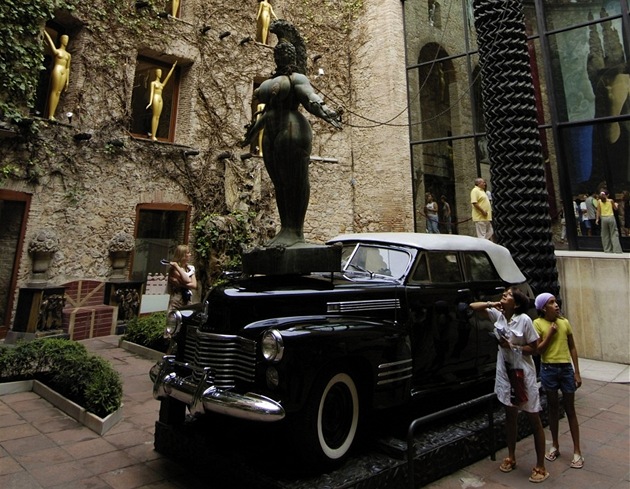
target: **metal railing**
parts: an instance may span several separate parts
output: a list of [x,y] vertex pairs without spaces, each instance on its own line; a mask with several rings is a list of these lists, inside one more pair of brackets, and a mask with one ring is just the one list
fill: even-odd
[[496,395],[491,393],[472,400],[464,402],[452,407],[418,418],[411,422],[407,434],[407,463],[409,488],[414,489],[414,475],[413,464],[415,448],[414,434],[417,428],[420,426],[449,415],[454,414],[483,403],[487,402],[488,429],[490,441],[490,452],[491,460],[496,460],[493,407],[494,402]]

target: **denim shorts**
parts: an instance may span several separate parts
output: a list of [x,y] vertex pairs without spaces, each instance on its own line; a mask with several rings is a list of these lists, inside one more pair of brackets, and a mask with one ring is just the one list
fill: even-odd
[[541,363],[540,378],[542,386],[546,391],[555,391],[560,390],[564,393],[574,393],[576,390],[576,386],[573,367],[571,363],[558,363],[554,364],[550,363]]

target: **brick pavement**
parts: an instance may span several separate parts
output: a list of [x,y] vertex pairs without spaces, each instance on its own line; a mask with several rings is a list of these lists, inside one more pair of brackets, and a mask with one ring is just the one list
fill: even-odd
[[[117,347],[119,336],[109,336],[82,341],[88,349],[108,359],[123,376],[123,419],[102,437],[75,421],[32,392],[5,395],[0,397],[0,489],[180,489],[224,489],[212,484],[211,469],[208,477],[203,479],[153,450],[153,434],[160,404],[152,398],[148,369],[154,362]],[[554,489],[606,488],[625,489],[630,488],[630,384],[609,382],[605,380],[589,380],[585,377],[584,386],[577,392],[576,401],[581,427],[583,453],[587,462],[582,470],[569,469],[571,442],[566,418],[560,421],[562,456],[555,462],[546,464],[552,476],[543,484]],[[437,489],[532,487],[527,478],[534,460],[533,439],[529,437],[517,443],[518,469],[506,475],[498,471],[498,462],[485,459],[425,487]],[[507,453],[504,448],[497,453],[497,460],[501,460]]]

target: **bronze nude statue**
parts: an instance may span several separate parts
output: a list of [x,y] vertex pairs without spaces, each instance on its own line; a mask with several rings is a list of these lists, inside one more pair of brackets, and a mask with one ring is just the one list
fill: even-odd
[[312,129],[308,119],[298,111],[300,104],[310,113],[324,120],[337,128],[341,128],[338,113],[326,106],[305,75],[306,52],[302,38],[293,25],[283,20],[275,20],[270,27],[270,31],[278,36],[280,42],[274,47],[275,73],[255,90],[254,95],[260,104],[264,104],[264,108],[255,114],[252,123],[248,125],[244,140],[240,143],[241,147],[251,145],[259,131],[264,130],[262,141],[262,153],[265,166],[274,186],[281,225],[280,231],[266,246],[282,246],[287,247],[304,242],[303,226],[310,195],[308,170],[312,145]]

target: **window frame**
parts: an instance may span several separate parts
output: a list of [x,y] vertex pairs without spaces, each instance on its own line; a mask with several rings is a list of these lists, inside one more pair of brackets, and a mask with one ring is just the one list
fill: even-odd
[[[138,240],[143,238],[138,238],[138,235],[142,211],[149,211],[176,212],[181,212],[185,213],[183,235],[181,242],[174,243],[174,246],[181,244],[188,244],[189,240],[190,226],[190,222],[192,210],[192,206],[187,204],[167,203],[141,203],[136,206],[136,216],[134,230],[134,239],[136,243],[136,247],[132,254],[130,266],[130,274],[132,278],[146,282],[146,277],[147,273],[155,273],[146,268],[140,277],[134,277],[134,263],[136,259]],[[163,258],[169,258],[165,256]]]
[[[130,104],[131,120],[129,131],[133,137],[144,139],[151,139],[150,128],[152,114],[150,109],[146,109],[150,92],[150,84],[155,78],[155,69],[162,69],[162,82],[172,68],[173,63],[160,61],[145,55],[138,55],[134,73],[132,93]],[[170,99],[170,111],[168,115],[168,127],[165,112],[166,104],[160,116],[161,123],[158,124],[158,133],[156,137],[158,141],[171,143],[175,141],[181,79],[181,66],[178,64],[164,89],[163,99],[168,92]],[[141,96],[135,82],[147,72],[147,86]],[[166,126],[168,128],[166,137],[158,135]],[[146,124],[146,130],[139,132],[139,127]],[[140,121],[140,109],[144,109],[143,117]],[[148,65],[147,67],[139,69],[139,65]]]

